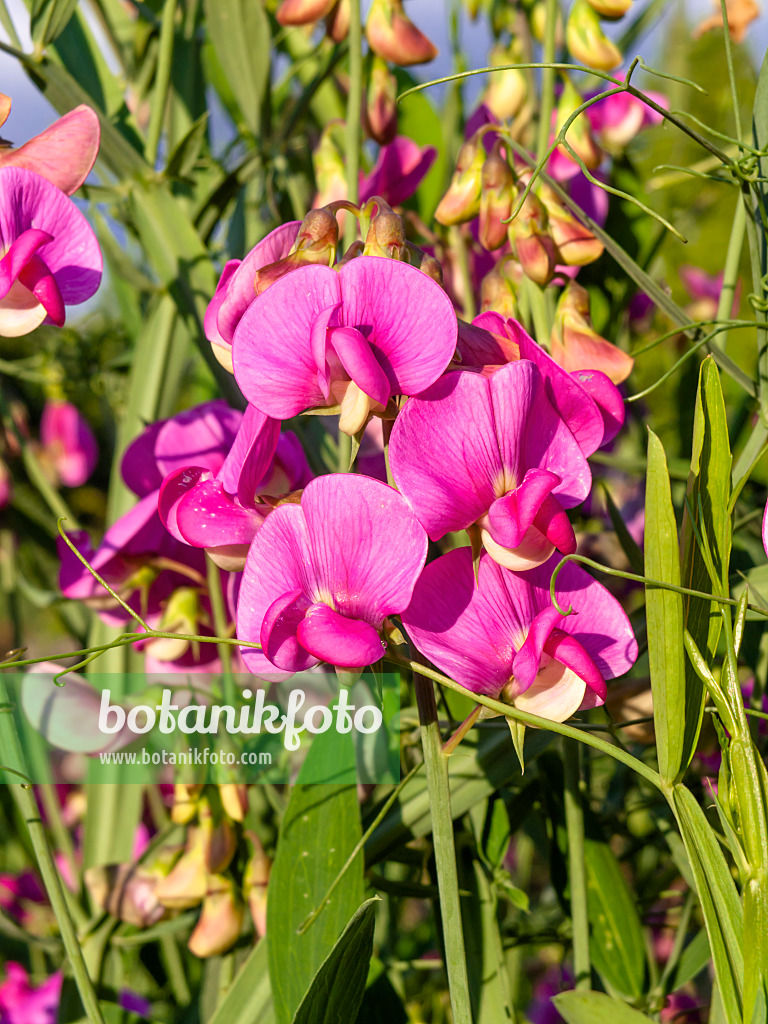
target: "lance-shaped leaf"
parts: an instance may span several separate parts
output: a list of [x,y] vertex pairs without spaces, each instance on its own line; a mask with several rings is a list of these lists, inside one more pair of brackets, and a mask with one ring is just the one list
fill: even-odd
[[247,127],[255,137],[259,137],[261,126],[262,104],[269,80],[270,64],[270,33],[269,22],[262,0],[205,0],[205,10],[207,30]]
[[[732,531],[729,510],[732,463],[725,407],[717,369],[712,358],[708,356],[702,363],[695,409],[691,469],[687,486],[686,505],[681,534],[682,568],[682,585],[687,588],[727,596]],[[722,623],[718,604],[686,595],[683,599],[684,624],[710,667],[714,664]],[[701,726],[704,702],[703,687],[691,664],[685,661],[686,715],[681,767],[685,769],[693,755]]]
[[274,1024],[274,1015],[272,1003],[267,960],[267,939],[263,938],[250,952],[207,1024]]
[[43,48],[57,38],[66,26],[72,15],[77,4],[77,0],[33,0],[31,7],[31,34],[33,42]]
[[568,1024],[647,1024],[653,1019],[601,992],[568,991],[555,996],[552,1001],[558,1011]]
[[[679,773],[683,760],[686,713],[686,670],[683,640],[683,600],[679,593],[646,584],[646,611],[649,661],[653,697],[655,729],[660,773],[665,780],[673,780]],[[676,525],[665,453],[659,438],[649,430],[646,493],[645,548],[645,571],[648,578],[680,587],[680,569]],[[701,703],[701,688],[699,684],[697,700]]]

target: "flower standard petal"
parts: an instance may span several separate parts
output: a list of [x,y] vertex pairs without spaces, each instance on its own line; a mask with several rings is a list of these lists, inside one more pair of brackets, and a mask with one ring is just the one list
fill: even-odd
[[157,465],[164,476],[179,468],[187,466],[199,466],[215,472],[219,471],[240,427],[243,415],[238,411],[230,408],[225,401],[219,399],[199,405],[184,411],[165,421],[159,429],[155,438],[154,455]]
[[100,124],[96,112],[86,105],[80,105],[60,118],[42,132],[18,148],[0,151],[0,166],[25,168],[41,175],[67,195],[72,195],[83,184],[94,165],[98,152],[100,140]]
[[63,484],[68,487],[76,487],[82,485],[91,476],[98,460],[98,446],[94,435],[89,426],[75,406],[68,402],[50,401],[44,406],[40,428],[41,441],[51,457],[59,477]]

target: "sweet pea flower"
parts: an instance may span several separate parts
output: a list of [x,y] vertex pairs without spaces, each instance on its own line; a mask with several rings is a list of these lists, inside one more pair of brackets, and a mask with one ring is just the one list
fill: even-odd
[[97,240],[87,221],[74,204],[62,191],[39,174],[21,167],[0,167],[0,286],[0,336],[15,337],[29,333],[46,320],[60,327],[65,322],[66,306],[80,304],[92,296],[98,288],[102,273],[102,257]]
[[[659,124],[663,121],[663,115],[629,92],[619,92],[598,101],[589,107],[586,112],[594,132],[602,146],[611,152],[621,152],[636,136],[643,129]],[[647,91],[648,97],[661,106],[666,108],[668,104],[667,96],[659,92]],[[586,98],[591,98],[597,93],[588,93]]]
[[622,398],[616,387],[604,373],[592,369],[569,373],[532,339],[515,319],[505,319],[496,312],[486,312],[475,318],[472,324],[459,323],[458,351],[462,367],[481,369],[485,374],[494,372],[499,366],[518,359],[527,359],[535,363],[545,381],[547,398],[576,439],[586,458],[614,438],[624,423],[624,407]]
[[574,437],[547,399],[544,380],[534,362],[523,360],[509,363],[489,377],[457,370],[446,375],[421,396],[408,402],[395,422],[390,443],[390,462],[395,482],[433,541],[448,533],[477,526],[484,547],[499,564],[516,569],[528,568],[546,561],[555,549],[566,555],[576,550],[575,534],[564,510],[581,502],[589,493],[591,481],[590,469]]
[[43,460],[51,466],[58,480],[67,487],[78,487],[87,481],[94,471],[98,458],[98,446],[93,433],[87,422],[76,407],[70,403],[56,400],[45,402],[40,426],[40,438],[43,448],[42,452]]
[[558,601],[562,608],[570,606],[574,613],[564,617],[553,605],[550,598],[550,579],[558,558],[524,573],[510,572],[483,553],[480,558],[476,583],[470,548],[456,548],[428,565],[421,576],[402,621],[412,641],[438,668],[475,693],[506,700],[516,708],[555,721],[564,721],[578,710],[603,704],[606,696],[606,679],[624,675],[637,659],[638,648],[628,619],[618,602],[608,590],[575,565],[567,564],[558,577]]
[[242,656],[247,669],[256,674],[303,671],[322,661],[345,668],[359,668],[380,660],[386,648],[380,636],[386,618],[407,607],[427,554],[427,537],[400,493],[375,479],[356,475],[336,474],[315,478],[304,490],[300,504],[281,505],[268,518],[251,545],[241,583],[237,612],[237,636],[242,640],[261,641],[262,651],[243,647]]
[[160,490],[158,509],[164,525],[175,538],[194,547],[205,548],[216,564],[229,572],[243,569],[249,545],[272,507],[265,497],[285,494],[305,486],[313,476],[297,437],[291,433],[280,435],[280,423],[249,406],[244,415],[231,449],[218,472],[195,466],[179,468],[166,478]]
[[[139,502],[108,529],[99,547],[94,552],[87,533],[83,531],[70,533],[70,539],[107,583],[133,608],[150,621],[160,621],[174,594],[180,590],[185,590],[205,576],[205,558],[202,552],[172,537],[162,524],[158,511],[159,489],[166,475],[192,464],[218,473],[233,443],[243,414],[231,409],[221,399],[195,407],[167,420],[150,425],[126,450],[121,467],[124,482],[140,498]],[[110,624],[122,625],[129,620],[128,613],[114,601],[65,543],[59,541],[60,587],[66,597],[83,601],[99,610],[101,617]]]
[[61,972],[54,973],[41,985],[35,988],[30,983],[28,974],[21,964],[9,960],[5,965],[5,979],[0,985],[0,1023],[5,1024],[56,1024],[63,977]]
[[[86,105],[80,105],[60,118],[42,132],[25,143],[17,149],[7,146],[0,148],[0,167],[21,167],[41,175],[66,194],[71,196],[84,183],[94,165],[98,152],[100,140],[100,124],[96,112]],[[4,124],[11,110],[11,99],[0,92],[0,126]]]
[[456,347],[457,322],[451,301],[437,283],[417,269],[399,261],[362,255],[337,269],[320,266],[302,267],[273,284],[245,313],[234,336],[233,359],[236,380],[247,400],[268,416],[283,420],[315,407],[340,407],[340,430],[351,435],[363,427],[372,413],[382,413],[393,395],[417,395],[431,385],[446,368]]
[[553,358],[569,372],[576,372],[589,368],[599,369],[616,384],[622,383],[632,371],[634,360],[630,355],[598,334],[591,323],[589,293],[575,281],[571,281],[562,292],[557,306],[550,344]]

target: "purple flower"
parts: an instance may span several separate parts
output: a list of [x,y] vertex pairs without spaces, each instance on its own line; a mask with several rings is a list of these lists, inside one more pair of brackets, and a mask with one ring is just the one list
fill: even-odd
[[44,407],[40,427],[40,438],[43,446],[45,460],[51,464],[59,480],[67,487],[76,487],[85,483],[94,471],[98,458],[98,448],[96,440],[87,422],[74,405],[63,401],[47,401]]
[[[719,301],[723,285],[724,275],[722,271],[716,275],[710,275],[700,268],[690,265],[681,265],[678,269],[679,278],[692,299],[689,309],[692,316],[697,319],[708,320],[716,318]],[[740,302],[741,282],[738,281],[735,289],[731,311],[731,316],[736,316]]]
[[285,420],[310,408],[341,406],[340,429],[353,435],[365,424],[371,412],[382,412],[393,395],[417,395],[431,385],[446,368],[456,347],[457,321],[450,299],[435,281],[408,264],[378,257],[359,256],[337,270],[322,266],[303,266],[275,283],[246,311],[236,331],[233,350],[235,377],[247,399],[268,416]]
[[386,200],[390,206],[399,206],[415,193],[419,185],[430,169],[437,155],[437,151],[433,146],[421,147],[409,137],[400,135],[388,145],[381,147],[376,162],[369,175],[361,177],[360,186],[360,197],[361,203],[375,196],[379,196]]
[[13,496],[13,482],[6,462],[0,457],[0,510],[9,504]]
[[544,378],[530,359],[507,364],[490,376],[460,371],[447,374],[421,396],[408,402],[396,421],[391,437],[390,460],[396,483],[433,541],[448,533],[478,525],[484,546],[496,561],[511,568],[524,569],[545,562],[556,548],[566,554],[576,550],[575,535],[564,509],[580,503],[589,493],[591,478],[589,467],[574,437],[547,398]]
[[273,506],[261,497],[282,495],[305,486],[313,476],[297,437],[289,432],[280,436],[280,424],[249,405],[227,457],[218,472],[194,465],[178,469],[167,477],[161,487],[158,508],[163,523],[176,539],[196,547],[205,548],[217,564],[230,572],[243,569],[248,546]]
[[339,666],[359,668],[381,659],[385,649],[380,634],[386,617],[406,608],[426,557],[428,539],[401,494],[386,485],[369,477],[335,474],[316,478],[305,487],[300,504],[281,505],[268,517],[250,548],[241,584],[237,612],[237,634],[240,639],[260,641],[263,650],[241,649],[248,671],[259,673],[303,671],[323,661]]
[[227,261],[213,297],[207,308],[204,320],[205,337],[210,341],[217,359],[231,372],[232,368],[232,343],[237,325],[248,307],[256,299],[255,282],[257,272],[264,267],[286,257],[293,247],[301,222],[293,221],[280,226],[271,232],[254,247],[242,261],[236,259]]
[[503,318],[498,313],[486,312],[475,318],[472,324],[459,323],[458,350],[463,366],[490,369],[516,359],[527,359],[535,362],[546,383],[547,397],[572,432],[586,458],[613,439],[624,423],[624,404],[620,392],[608,377],[599,370],[589,369],[568,373],[538,344],[533,340],[516,320]]
[[26,971],[21,964],[9,960],[5,965],[6,976],[0,987],[0,1024],[56,1024],[63,977],[61,972],[54,973],[40,986],[36,988],[31,985]]
[[[610,151],[621,151],[633,140],[640,131],[647,127],[659,124],[663,121],[663,116],[640,99],[627,92],[620,92],[596,102],[587,109],[587,115],[600,144]],[[658,104],[664,107],[668,106],[667,97],[661,93],[650,91],[646,94]],[[585,98],[591,98],[595,93],[588,93]]]
[[84,216],[63,192],[40,175],[21,167],[0,167],[0,284],[0,335],[14,337],[29,333],[45,320],[60,326],[65,322],[66,306],[80,304],[92,296],[98,288],[102,273],[102,256],[95,236]]
[[410,605],[401,618],[414,645],[441,670],[475,693],[507,699],[514,707],[557,721],[563,721],[579,709],[603,704],[606,693],[605,679],[625,674],[637,658],[637,646],[627,617],[617,600],[604,587],[576,566],[567,565],[558,578],[558,600],[562,607],[572,606],[575,614],[563,617],[551,603],[549,583],[557,558],[525,573],[510,572],[483,553],[480,559],[476,584],[470,548],[456,548],[427,566],[418,581]]

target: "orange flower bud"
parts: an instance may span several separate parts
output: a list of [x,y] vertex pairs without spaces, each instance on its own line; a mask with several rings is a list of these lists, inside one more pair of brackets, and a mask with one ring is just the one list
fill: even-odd
[[207,889],[207,876],[204,851],[200,838],[198,829],[190,829],[187,842],[187,848],[168,875],[159,881],[155,890],[156,899],[164,906],[170,909],[179,910],[187,909],[197,905],[204,899]]
[[[526,100],[528,92],[528,84],[524,71],[516,69],[493,72],[489,77],[487,86],[481,101],[490,109],[496,119],[502,121],[514,118],[518,113]],[[522,45],[518,37],[514,37],[508,47],[496,46],[491,50],[489,66],[495,67],[524,62]]]
[[254,283],[256,295],[260,295],[273,283],[292,270],[308,264],[323,264],[329,266],[333,264],[339,239],[339,229],[335,215],[326,207],[309,211],[299,229],[293,251],[286,257],[259,269],[256,273]]
[[482,187],[482,168],[485,161],[485,151],[481,141],[483,133],[482,129],[462,145],[457,158],[456,167],[447,191],[441,200],[435,212],[435,219],[446,227],[471,220],[479,213]]
[[246,865],[243,880],[243,891],[247,900],[257,935],[262,936],[266,934],[267,922],[266,918],[267,898],[267,889],[271,867],[271,860],[267,857],[263,847],[257,836],[251,832],[246,832],[245,837],[251,847],[251,855]]
[[569,16],[566,28],[566,43],[572,56],[586,65],[598,69],[608,71],[620,65],[623,59],[622,55],[618,48],[604,33],[597,13],[587,0],[575,0]]
[[[567,131],[565,137],[568,143],[589,169],[594,169],[600,165],[603,155],[592,135],[590,122],[585,110],[572,122]],[[569,117],[583,102],[583,98],[566,77],[557,107],[555,133],[559,132]],[[569,156],[563,148],[562,153]]]
[[336,43],[342,42],[347,36],[349,29],[350,18],[351,14],[350,9],[350,0],[338,0],[338,2],[327,16],[325,20],[327,35]]
[[218,785],[219,795],[224,813],[233,821],[242,822],[248,807],[248,792],[246,784],[227,783]]
[[527,197],[518,215],[509,225],[509,237],[524,272],[531,280],[543,286],[551,281],[557,261],[557,249],[549,231],[548,217],[544,206],[532,191]]
[[559,254],[558,262],[570,266],[584,266],[598,259],[604,251],[604,246],[589,229],[576,219],[573,215],[560,201],[554,191],[543,185],[539,191],[539,195],[547,210],[550,230]]
[[208,883],[200,917],[188,943],[188,949],[196,956],[203,958],[221,955],[233,946],[239,937],[243,922],[244,910],[241,898],[232,879],[219,875],[213,875],[208,877]]
[[429,62],[437,56],[438,51],[429,39],[412,23],[403,10],[402,0],[373,0],[366,24],[366,35],[372,50],[386,60],[401,66],[407,66]]
[[175,784],[174,789],[174,801],[171,811],[171,820],[176,824],[186,824],[193,820],[197,813],[198,800],[203,788],[203,784]]
[[336,4],[338,0],[283,0],[276,13],[277,21],[282,25],[287,26],[311,24],[327,16]]
[[605,19],[614,20],[622,18],[630,9],[634,0],[588,0],[591,7],[597,12],[599,16]]
[[479,242],[487,251],[499,248],[506,242],[508,225],[504,221],[511,215],[515,193],[515,178],[506,159],[501,154],[502,144],[498,141],[482,165],[481,178],[482,186],[479,215]]
[[518,319],[517,290],[523,275],[522,266],[511,257],[500,261],[493,270],[486,274],[481,283],[480,292],[481,312],[493,311],[498,313],[505,318]]
[[586,289],[571,280],[564,290],[558,303],[551,341],[551,356],[568,372],[583,370],[598,370],[606,374],[616,385],[629,377],[634,361],[631,356],[596,333],[592,325],[589,310],[589,297]]
[[392,141],[397,131],[397,110],[396,106],[397,82],[384,60],[374,55],[367,90],[366,117],[366,127],[371,137],[382,146]]

